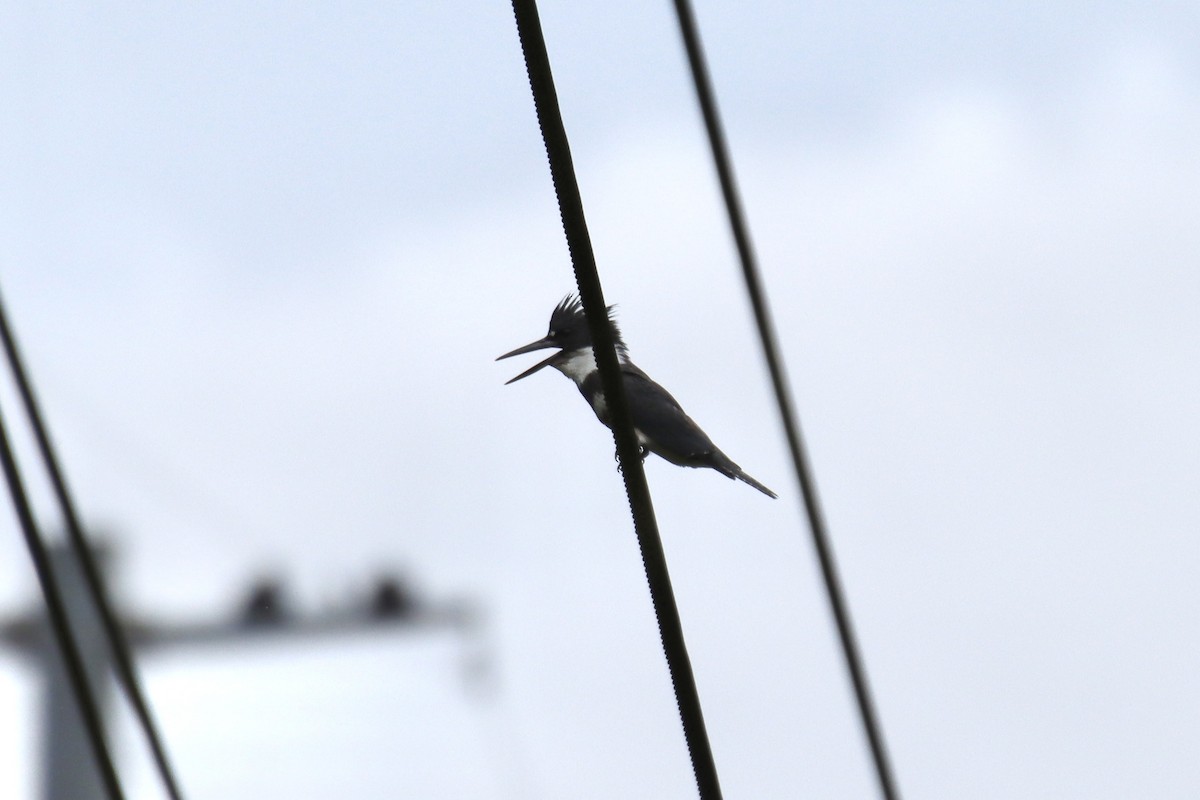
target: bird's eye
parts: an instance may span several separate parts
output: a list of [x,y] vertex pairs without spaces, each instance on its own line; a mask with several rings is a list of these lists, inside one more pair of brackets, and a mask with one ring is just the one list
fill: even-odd
[[548,331],[548,338],[552,338],[556,336],[557,336],[557,331],[556,331],[552,329]]

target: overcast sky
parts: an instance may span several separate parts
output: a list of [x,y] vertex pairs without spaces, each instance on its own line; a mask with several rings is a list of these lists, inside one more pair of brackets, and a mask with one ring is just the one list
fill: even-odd
[[[472,596],[487,617],[482,639],[429,632],[311,643],[163,652],[143,659],[142,671],[188,798],[688,798],[693,787],[610,437],[563,376],[550,372],[504,387],[527,363],[494,356],[544,335],[551,308],[575,287],[507,3],[211,4],[179,9],[139,3],[4,6],[0,22],[0,284],[81,508],[118,546],[117,595],[140,615],[170,620],[220,619],[257,575],[281,575],[306,612],[346,602],[382,570],[404,571],[432,601]],[[1200,790],[1200,644],[1200,491],[1200,269],[1200,19],[1187,3],[697,3],[697,12],[839,562],[902,790],[906,798],[1193,798]],[[873,784],[687,77],[670,4],[542,2],[542,16],[601,274],[636,362],[667,387],[731,458],[782,495],[776,502],[719,475],[648,459],[647,469],[721,780],[728,798],[872,797]],[[0,797],[37,795],[36,675],[9,653],[0,656]],[[34,596],[32,572],[12,516],[0,517],[0,616],[19,612]],[[133,728],[120,724],[118,751],[132,799],[162,797]],[[45,528],[58,521],[21,432],[21,450]],[[492,672],[485,686],[469,681],[468,658],[482,651]],[[17,411],[6,385],[0,399],[10,422]]]

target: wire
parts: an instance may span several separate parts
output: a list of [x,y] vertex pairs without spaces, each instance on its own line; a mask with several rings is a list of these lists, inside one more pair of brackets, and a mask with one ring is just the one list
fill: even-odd
[[43,542],[40,537],[9,441],[0,411],[0,457],[11,497],[45,600],[49,621],[61,653],[69,682],[72,687],[102,783],[110,800],[123,800],[123,795],[112,759],[106,743],[102,720],[95,695],[88,681],[80,652],[71,631],[59,584]]
[[898,800],[899,794],[869,687],[865,669],[836,565],[816,487],[789,389],[756,259],[745,220],[731,162],[693,12],[688,0],[674,0],[675,7],[723,196],[741,264],[747,290],[754,312],[763,350],[769,369],[779,410],[805,506],[810,529],[858,706],[863,727],[869,743],[881,793],[888,800]]
[[90,597],[97,611],[113,657],[118,676],[151,749],[153,759],[162,782],[172,800],[183,800],[180,790],[156,724],[145,698],[126,639],[108,598],[91,547],[86,538],[70,493],[9,323],[2,297],[0,297],[0,338],[40,452],[64,518],[69,539],[82,570]]
[[704,800],[720,800],[721,791],[666,562],[638,446],[629,413],[603,295],[565,131],[535,0],[513,0],[512,4],[525,63],[581,299],[592,336],[593,347],[609,412],[612,429],[656,617],[700,797]]

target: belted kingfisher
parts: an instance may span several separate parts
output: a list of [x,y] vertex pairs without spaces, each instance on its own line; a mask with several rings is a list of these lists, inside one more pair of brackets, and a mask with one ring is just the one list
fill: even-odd
[[[778,497],[775,493],[749,475],[717,448],[703,431],[682,409],[674,398],[630,361],[610,306],[608,311],[630,413],[643,458],[651,452],[678,466],[712,468],[730,478],[741,480],[772,498]],[[573,380],[602,423],[610,426],[601,380],[592,349],[591,336],[582,306],[578,298],[568,294],[553,311],[547,335],[543,338],[499,356],[499,360],[545,348],[560,348],[558,352],[508,381],[506,385],[527,377],[547,366],[553,367]]]

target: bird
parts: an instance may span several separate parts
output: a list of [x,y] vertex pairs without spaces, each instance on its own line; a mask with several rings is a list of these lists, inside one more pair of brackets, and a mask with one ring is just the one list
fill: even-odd
[[[684,411],[674,397],[632,362],[615,320],[614,307],[609,305],[607,313],[615,344],[629,410],[643,459],[651,452],[678,466],[711,468],[732,479],[740,480],[772,498],[778,497],[773,491],[752,477],[714,445],[710,438]],[[553,310],[545,337],[499,356],[496,361],[547,348],[558,348],[557,352],[508,381],[505,385],[521,380],[548,366],[553,367],[574,382],[601,422],[611,428],[611,422],[592,346],[591,335],[582,305],[577,296],[568,294]]]

